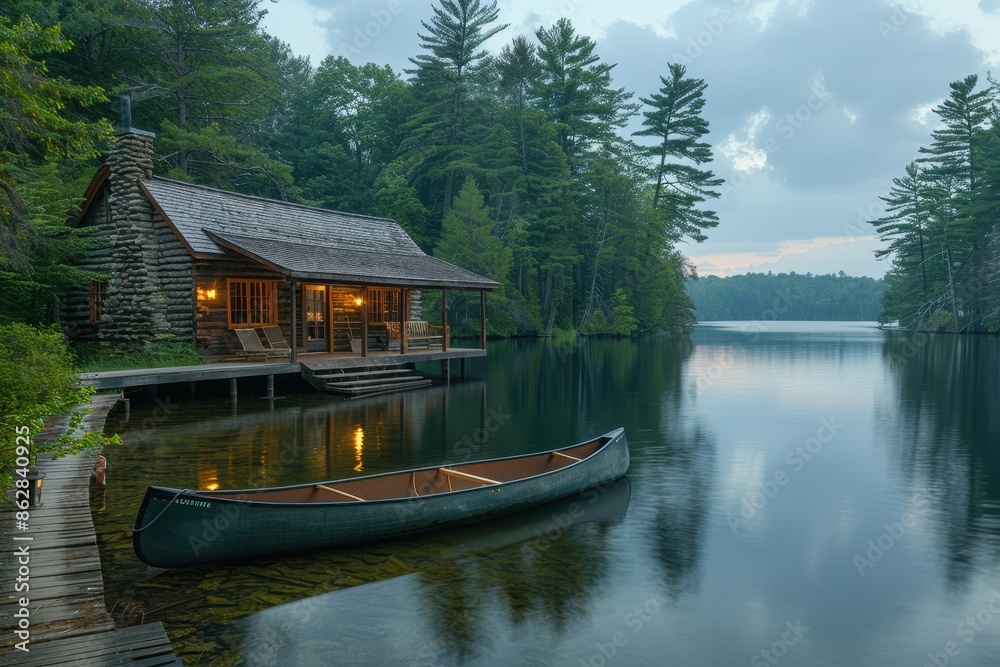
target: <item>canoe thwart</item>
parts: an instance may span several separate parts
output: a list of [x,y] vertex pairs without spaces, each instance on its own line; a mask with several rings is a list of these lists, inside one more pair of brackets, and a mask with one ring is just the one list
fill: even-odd
[[568,459],[575,461],[580,461],[583,460],[577,457],[562,453],[563,452],[553,451],[551,456],[556,456]]
[[501,482],[491,479],[448,468],[444,467],[437,469],[444,474],[487,484],[500,484]]
[[317,484],[315,488],[331,492],[336,493],[354,500],[360,501],[364,501],[365,499],[335,488],[331,487],[321,484]]

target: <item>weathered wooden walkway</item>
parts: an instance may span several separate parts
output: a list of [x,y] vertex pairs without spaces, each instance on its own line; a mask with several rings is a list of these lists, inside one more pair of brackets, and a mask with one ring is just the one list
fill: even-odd
[[314,371],[337,369],[360,369],[437,361],[447,362],[487,356],[485,350],[469,348],[451,348],[446,351],[432,349],[428,350],[411,350],[404,354],[388,352],[361,357],[351,353],[299,353],[297,362],[221,362],[192,366],[81,373],[82,384],[101,390],[109,390],[177,383],[186,383],[210,380],[218,380],[293,374],[307,374]]
[[[174,654],[162,625],[158,622],[116,630],[115,625],[105,606],[103,580],[97,542],[89,503],[89,478],[99,452],[92,450],[55,460],[40,456],[37,466],[44,474],[41,506],[30,510],[26,530],[17,525],[14,511],[0,511],[0,579],[4,592],[0,600],[0,635],[4,638],[0,650],[0,663],[18,665],[147,665],[182,665]],[[91,412],[84,420],[85,430],[101,430],[108,413],[118,400],[118,396],[95,396]],[[14,647],[21,639],[14,632],[22,596],[29,599],[28,653]],[[28,567],[28,592],[15,591],[21,565]],[[65,431],[65,418],[59,423],[53,424],[42,437],[53,437]],[[18,550],[26,546],[28,550],[27,558]]]

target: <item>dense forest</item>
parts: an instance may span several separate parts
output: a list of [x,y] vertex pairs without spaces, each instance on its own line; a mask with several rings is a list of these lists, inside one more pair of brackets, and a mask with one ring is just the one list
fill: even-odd
[[688,290],[695,304],[698,321],[752,320],[873,321],[877,318],[885,286],[884,281],[868,277],[850,277],[841,272],[837,275],[822,275],[762,272],[726,277],[706,276],[688,282]]
[[949,97],[934,110],[939,121],[928,146],[920,148],[920,157],[906,166],[903,175],[893,180],[889,193],[881,198],[885,205],[885,215],[871,221],[885,245],[878,255],[891,257],[892,265],[885,278],[886,288],[880,320],[909,328],[948,331],[1000,331],[1000,147],[1000,84],[991,78],[987,87],[980,87],[976,75],[951,83]]
[[[42,324],[58,321],[59,297],[69,285],[91,278],[72,268],[72,258],[88,239],[65,225],[112,140],[120,93],[132,97],[132,126],[156,133],[156,172],[162,175],[250,194],[397,219],[425,251],[502,282],[503,288],[489,295],[490,335],[687,331],[694,319],[693,305],[683,286],[694,270],[677,249],[679,241],[700,242],[719,219],[707,206],[723,183],[706,166],[713,160],[703,113],[706,83],[671,64],[640,98],[612,84],[613,63],[603,61],[592,42],[565,19],[505,42],[496,2],[440,0],[429,9],[411,67],[403,72],[331,56],[314,67],[260,27],[263,12],[259,0],[8,0],[0,20],[0,206],[4,223],[0,228],[0,317]],[[463,300],[456,294],[453,325],[462,333]],[[627,138],[623,129],[632,117],[642,120],[642,130]]]

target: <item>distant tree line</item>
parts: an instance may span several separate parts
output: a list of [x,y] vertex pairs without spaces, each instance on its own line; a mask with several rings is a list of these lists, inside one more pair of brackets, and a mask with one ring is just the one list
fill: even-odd
[[981,88],[976,75],[951,83],[949,97],[934,110],[941,125],[931,133],[931,144],[920,149],[920,157],[905,167],[905,174],[893,180],[889,193],[881,198],[885,205],[885,215],[870,221],[886,246],[875,254],[891,258],[880,320],[911,328],[948,331],[1000,331],[1000,145],[1000,85],[991,78],[988,87]]
[[[719,220],[707,206],[723,182],[706,167],[713,159],[703,112],[706,84],[673,63],[640,99],[611,83],[614,64],[601,60],[594,41],[578,32],[567,18],[537,29],[532,38],[517,35],[493,54],[485,50],[504,30],[495,1],[439,0],[423,23],[420,50],[403,73],[372,63],[360,65],[332,55],[314,67],[262,29],[260,0],[9,0],[0,15],[0,206],[4,223],[0,228],[0,317],[39,323],[56,322],[60,295],[69,284],[91,278],[72,269],[72,258],[88,238],[63,224],[108,147],[120,92],[132,95],[134,127],[156,132],[156,172],[166,176],[246,193],[397,219],[425,251],[502,282],[503,288],[489,294],[489,333],[496,335],[550,335],[554,330],[621,335],[641,331],[686,331],[695,315],[683,283],[694,271],[676,247],[681,240],[700,242]],[[478,310],[457,294],[453,306],[453,327],[471,331],[460,315]],[[622,136],[622,128],[639,113],[643,124],[635,140]]]
[[696,307],[697,317],[701,321],[750,320],[764,319],[827,321],[875,321],[881,309],[880,303],[885,287],[884,281],[868,277],[850,277],[843,273],[823,275],[762,272],[727,277],[707,276],[688,281],[687,287]]

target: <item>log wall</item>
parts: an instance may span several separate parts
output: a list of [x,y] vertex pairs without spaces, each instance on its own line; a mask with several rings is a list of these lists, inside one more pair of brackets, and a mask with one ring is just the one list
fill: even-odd
[[214,288],[216,295],[215,299],[204,298],[197,301],[196,310],[197,329],[196,336],[196,346],[199,353],[207,357],[229,357],[243,350],[236,335],[229,327],[228,305],[229,301],[228,278],[252,280],[277,280],[277,318],[285,339],[289,340],[290,302],[290,287],[288,283],[280,280],[280,275],[253,261],[234,258],[221,260],[195,260],[193,264],[195,277],[195,295],[199,289],[205,292]]
[[173,232],[153,209],[139,187],[139,180],[152,174],[153,137],[134,133],[121,134],[108,159],[110,175],[82,225],[95,228],[93,244],[79,260],[81,267],[106,276],[107,284],[102,320],[95,325],[90,322],[89,291],[85,288],[68,294],[63,313],[68,335],[77,340],[97,340],[109,348],[137,348],[149,342],[162,341],[194,342],[194,276],[191,256]]

